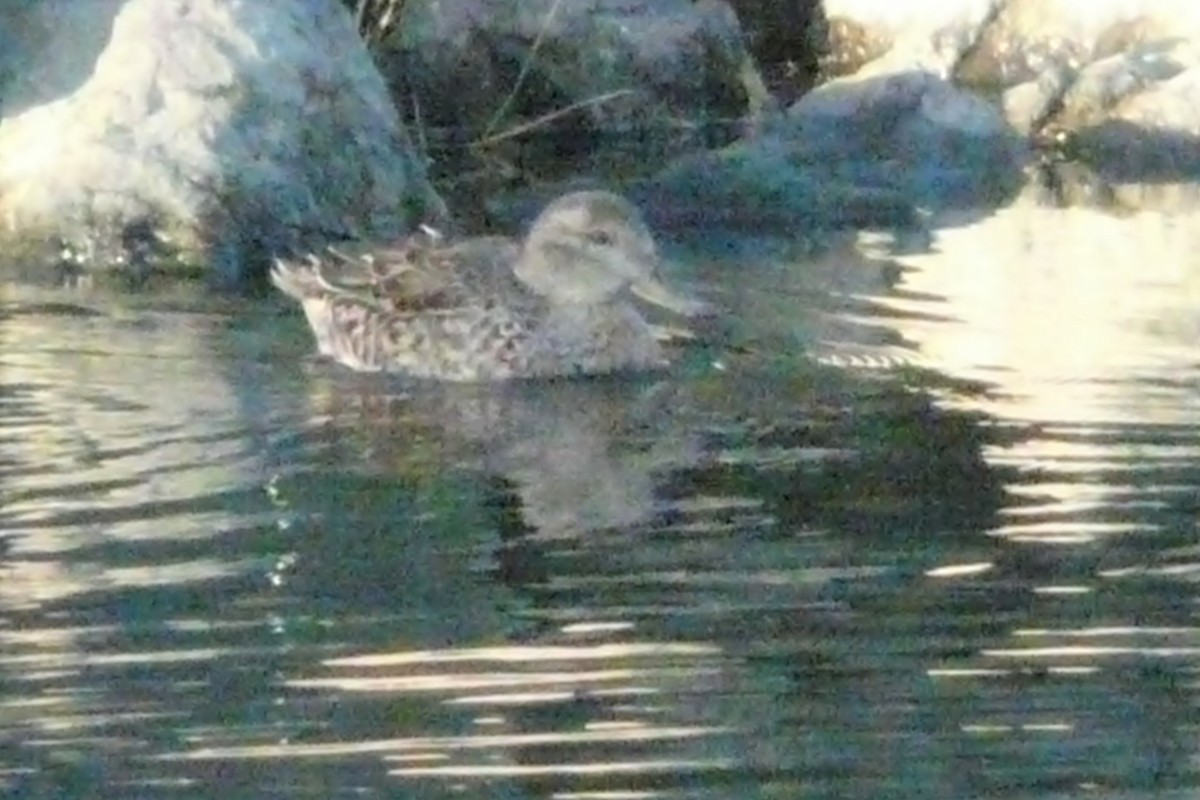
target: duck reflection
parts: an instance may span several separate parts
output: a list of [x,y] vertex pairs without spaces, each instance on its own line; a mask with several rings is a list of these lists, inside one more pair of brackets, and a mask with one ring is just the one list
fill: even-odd
[[425,384],[416,389],[328,371],[316,366],[321,375],[313,385],[313,408],[320,417],[354,420],[351,424],[337,424],[339,440],[331,446],[378,469],[418,476],[450,463],[476,470],[478,474],[499,477],[517,496],[526,533],[552,538],[648,523],[662,510],[654,495],[655,473],[692,462],[701,454],[699,435],[685,427],[672,406],[680,391],[669,382],[625,378],[524,382],[500,386],[454,386]]
[[[371,517],[395,543],[376,550],[376,562],[327,583],[386,586],[406,618],[393,637],[290,678],[290,688],[341,698],[346,709],[368,707],[388,720],[358,733],[375,738],[345,748],[375,747],[395,777],[435,789],[441,782],[510,780],[534,792],[645,791],[759,769],[788,770],[837,758],[826,750],[758,732],[820,712],[818,726],[836,727],[858,712],[841,700],[811,698],[812,684],[796,678],[796,657],[823,656],[831,676],[857,675],[854,658],[821,644],[832,633],[860,634],[846,616],[858,602],[887,606],[889,570],[912,559],[913,530],[975,530],[998,502],[992,477],[981,462],[981,440],[969,420],[937,413],[924,398],[811,373],[709,373],[651,381],[626,379],[527,383],[487,389],[390,383],[312,367],[309,400],[331,463],[360,465],[379,481],[396,481],[430,499]],[[880,675],[922,674],[921,649],[881,657]],[[200,752],[201,757],[328,753],[325,742],[281,751],[243,748]],[[857,719],[866,742],[902,717],[900,711],[875,723]],[[356,561],[345,538],[323,563]],[[447,508],[437,482],[458,481]],[[457,537],[465,526],[479,536],[468,545]],[[413,529],[423,512],[439,520]],[[463,522],[464,503],[477,515]]]

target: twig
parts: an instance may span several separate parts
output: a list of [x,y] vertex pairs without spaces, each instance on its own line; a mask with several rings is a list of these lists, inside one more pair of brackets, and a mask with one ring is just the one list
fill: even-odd
[[361,37],[366,38],[366,31],[365,26],[368,7],[373,0],[358,0],[355,16],[356,29]]
[[507,113],[533,65],[538,50],[563,0],[555,0],[544,19],[542,25],[531,46],[529,54],[525,60],[509,94],[495,112],[482,134],[482,139],[487,139],[503,117]]
[[429,145],[422,113],[419,97],[415,91],[411,95],[413,111],[413,121],[416,131],[423,164],[428,165],[431,161],[429,153]]
[[610,101],[619,97],[636,93],[631,89],[619,89],[604,94],[578,101],[562,108],[549,112],[527,122],[514,126],[496,134],[485,134],[473,144],[477,147],[487,146],[519,135],[543,126],[557,119],[581,109]]
[[358,0],[355,13],[357,30],[362,38],[369,44],[378,44],[399,22],[399,18],[403,11],[406,0]]

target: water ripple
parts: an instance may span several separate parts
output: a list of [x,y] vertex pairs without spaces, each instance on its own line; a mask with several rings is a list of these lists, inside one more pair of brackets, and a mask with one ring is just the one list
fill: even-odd
[[16,299],[0,316],[0,789],[21,797],[350,796],[622,798],[1183,796],[1194,789],[1198,464],[1197,392],[1192,248],[1162,249],[1163,220],[1021,204],[941,226],[935,250],[892,256],[836,249],[803,258],[769,249],[689,256],[732,317],[724,340],[666,376],[495,387],[435,387],[349,374],[313,360],[304,323],[259,300],[212,313],[76,297]]

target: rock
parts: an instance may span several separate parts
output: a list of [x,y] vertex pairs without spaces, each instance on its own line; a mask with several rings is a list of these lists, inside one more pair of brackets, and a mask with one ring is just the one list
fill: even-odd
[[852,170],[858,183],[876,184],[883,182],[904,192],[914,203],[934,207],[992,201],[1016,189],[1029,154],[1023,142],[1012,132],[999,110],[981,98],[930,72],[908,71],[861,78],[841,78],[823,85],[793,105],[787,114],[794,126],[791,136],[810,152],[809,163],[824,170],[826,164],[838,164],[842,174]]
[[998,108],[932,72],[916,70],[874,76],[835,79],[815,89],[755,135],[716,152],[679,159],[656,177],[644,202],[661,225],[715,226],[805,234],[814,229],[876,228],[903,229],[921,226],[917,209],[1002,203],[1022,186],[1030,152],[1021,138],[1013,134]]
[[1017,133],[1030,136],[1042,129],[1057,109],[1065,93],[1075,79],[1076,71],[1065,65],[1052,65],[1035,79],[1011,88],[1002,95],[1001,108],[1005,118]]
[[[829,52],[826,61],[837,74],[848,74],[879,58],[885,58],[889,64],[886,71],[920,70],[947,77],[963,55],[974,47],[1003,0],[947,0],[935,4],[903,2],[892,0],[825,0],[825,11],[830,33]],[[883,66],[877,66],[873,74],[884,72]]]
[[[316,239],[347,234],[394,235],[443,210],[392,105],[384,84],[357,36],[348,13],[333,0],[295,0],[283,4],[233,0],[128,0],[69,4],[76,23],[52,34],[43,51],[73,53],[78,31],[112,30],[88,77],[72,91],[0,121],[0,239],[9,258],[54,257],[64,244],[84,268],[202,266],[220,282],[236,281],[265,264],[269,252]],[[6,93],[5,109],[18,106],[19,93]]]
[[1078,72],[1060,99],[1060,107],[1055,116],[1055,122],[1060,126],[1076,129],[1102,122],[1128,101],[1134,101],[1146,91],[1174,78],[1186,69],[1186,65],[1168,50],[1156,48],[1149,52],[1140,47],[1137,51],[1113,56],[1093,62]]
[[1194,176],[1200,173],[1200,113],[1200,70],[1193,66],[1174,79],[1158,83],[1118,104],[1104,121],[1076,130],[1070,141],[1072,150],[1090,162],[1100,165],[1106,177],[1123,180],[1146,179],[1158,176]]
[[1009,87],[1037,79],[1050,69],[1066,67],[1077,70],[1090,63],[1133,49],[1142,44],[1172,37],[1193,38],[1200,29],[1200,6],[1190,0],[1008,0],[1000,4],[972,51],[966,54],[956,70],[957,78],[969,84]]
[[719,0],[407,0],[393,33],[377,45],[376,55],[401,107],[427,127],[449,130],[462,141],[484,139],[564,108],[579,107],[568,121],[585,134],[677,132],[699,121],[738,116],[766,101],[766,90],[746,49],[735,13]]
[[805,238],[815,231],[866,228],[905,228],[918,223],[913,202],[899,190],[899,183],[875,174],[873,183],[850,170],[829,169],[798,141],[773,135],[740,142],[717,151],[681,157],[649,181],[635,187],[630,194],[644,208],[653,227],[685,236],[692,232],[728,231]]
[[812,87],[817,80],[829,37],[821,0],[729,0],[746,34],[747,45],[773,94],[784,103],[793,102],[798,96]]
[[[1069,154],[1106,162],[1128,179],[1140,171],[1200,171],[1200,104],[1196,103],[1200,72],[1200,4],[1187,0],[948,0],[939,4],[918,6],[877,0],[827,0],[832,36],[852,29],[856,35],[832,40],[833,60],[849,64],[859,57],[857,79],[926,72],[1001,98],[1002,115],[1017,134],[1053,144]],[[912,87],[904,77],[884,83],[877,95],[859,100],[862,105],[879,104],[882,109],[902,103]],[[898,91],[900,98],[887,99],[889,91]]]
[[1070,133],[1067,143],[1071,152],[1108,168],[1104,171],[1114,178],[1132,178],[1153,173],[1196,173],[1200,166],[1200,57],[1192,45],[1161,42],[1094,62],[1080,72],[1074,83],[1065,91],[1052,121],[1055,128]]

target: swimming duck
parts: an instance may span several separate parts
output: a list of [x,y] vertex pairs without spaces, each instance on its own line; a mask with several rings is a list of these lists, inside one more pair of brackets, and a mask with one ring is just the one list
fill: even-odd
[[358,371],[383,371],[451,381],[479,381],[589,374],[656,368],[666,364],[659,328],[646,321],[629,294],[683,316],[708,314],[708,304],[676,293],[657,279],[658,256],[654,240],[639,212],[623,198],[609,192],[587,191],[568,194],[549,204],[535,220],[523,242],[500,237],[479,237],[451,244],[426,231],[389,248],[353,252],[332,248],[297,261],[278,259],[271,274],[274,285],[301,304],[320,353]]

